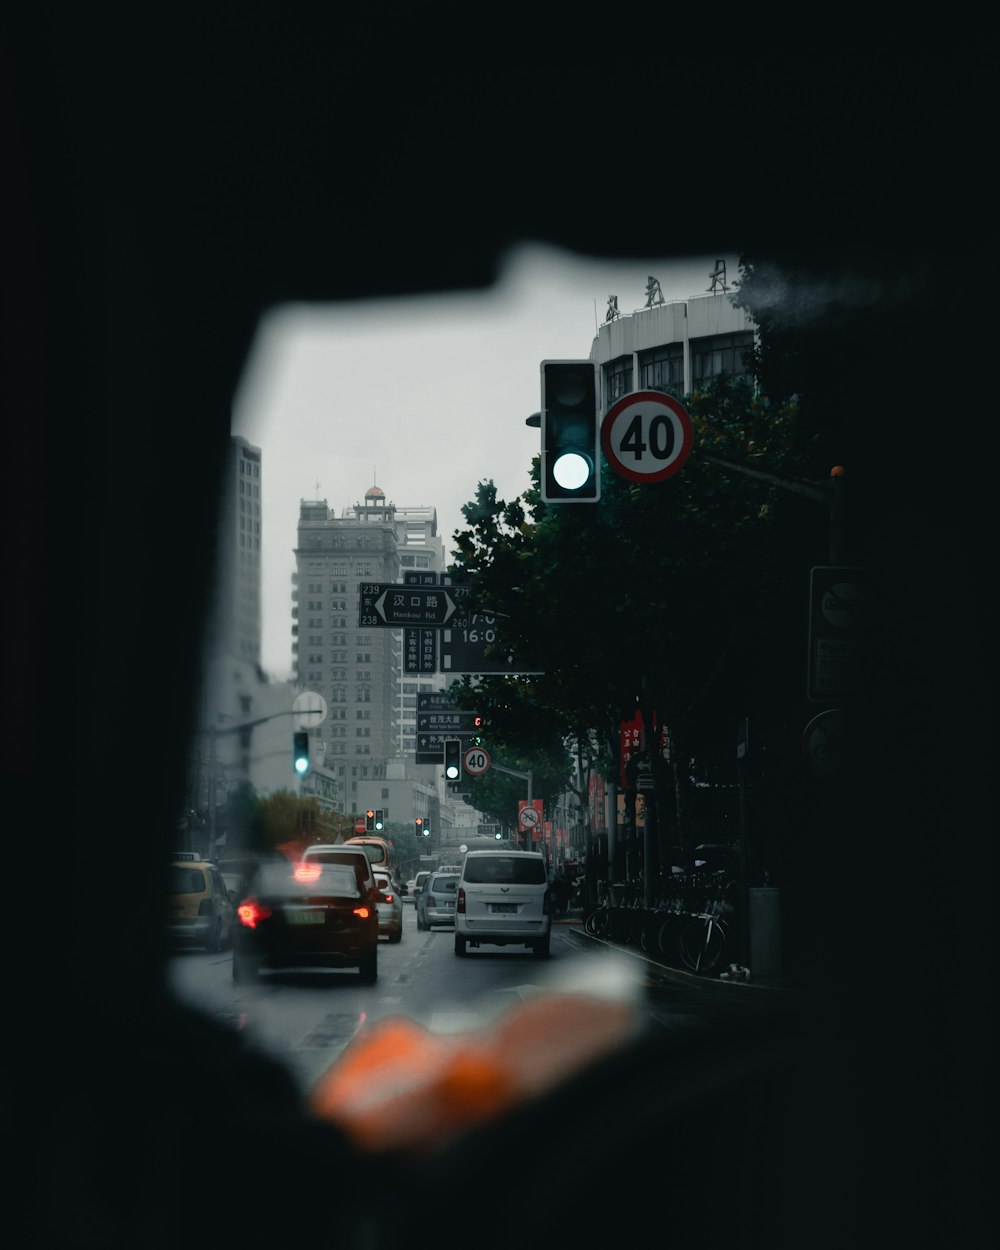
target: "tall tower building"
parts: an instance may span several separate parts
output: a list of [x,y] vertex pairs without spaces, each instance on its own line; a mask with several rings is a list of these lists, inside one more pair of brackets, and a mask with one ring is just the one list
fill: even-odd
[[206,621],[205,652],[210,655],[226,654],[253,665],[260,663],[262,618],[261,600],[262,566],[261,547],[262,525],[262,451],[240,436],[232,436],[227,458],[215,536],[216,571],[212,584],[212,598]]
[[330,710],[325,722],[313,732],[323,767],[343,779],[342,799],[345,811],[360,811],[359,795],[369,795],[371,782],[386,778],[389,764],[399,753],[396,716],[402,645],[400,631],[388,629],[359,629],[359,583],[401,581],[395,507],[376,484],[367,490],[363,500],[336,517],[325,502],[301,500],[293,598],[293,656],[295,676],[300,687],[322,694]]

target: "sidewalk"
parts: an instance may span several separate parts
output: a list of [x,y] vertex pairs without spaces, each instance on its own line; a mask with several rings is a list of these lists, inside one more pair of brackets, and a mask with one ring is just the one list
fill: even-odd
[[771,995],[788,995],[793,991],[781,977],[754,977],[752,971],[748,978],[722,978],[718,976],[703,976],[682,968],[668,966],[655,957],[628,943],[615,943],[604,937],[593,937],[583,927],[583,911],[579,908],[571,908],[566,915],[555,919],[554,924],[560,926],[572,941],[583,947],[589,944],[596,944],[642,962],[648,975],[664,983],[684,984],[725,993],[761,993]]

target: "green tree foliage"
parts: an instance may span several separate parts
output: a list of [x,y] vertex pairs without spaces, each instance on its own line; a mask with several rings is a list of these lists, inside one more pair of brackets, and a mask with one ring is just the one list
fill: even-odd
[[713,456],[797,477],[811,468],[800,438],[796,397],[773,403],[742,379],[722,378],[709,390],[686,398],[695,433],[695,450],[681,473],[660,483],[633,484],[605,467],[599,505],[545,505],[538,494],[538,457],[532,464],[532,488],[510,504],[498,498],[493,482],[482,482],[464,512],[470,528],[455,534],[453,574],[477,580],[481,608],[497,612],[500,643],[544,669],[541,677],[482,679],[474,700],[502,742],[514,745],[529,724],[547,725],[563,740],[578,744],[581,758],[603,757],[607,769],[616,756],[619,723],[640,710],[651,743],[655,726],[667,727],[673,768],[656,758],[658,807],[665,814],[672,796],[672,816],[681,842],[685,792],[692,778],[731,780],[736,719],[791,687],[789,601],[799,595],[804,606],[803,549],[822,559],[825,519],[818,505],[717,463]]

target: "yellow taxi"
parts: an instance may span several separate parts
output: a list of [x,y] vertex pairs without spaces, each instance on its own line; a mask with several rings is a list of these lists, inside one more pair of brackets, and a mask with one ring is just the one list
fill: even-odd
[[235,903],[217,866],[194,853],[189,852],[172,860],[167,869],[165,912],[165,936],[168,943],[203,946],[210,952],[216,952],[230,945],[235,917]]

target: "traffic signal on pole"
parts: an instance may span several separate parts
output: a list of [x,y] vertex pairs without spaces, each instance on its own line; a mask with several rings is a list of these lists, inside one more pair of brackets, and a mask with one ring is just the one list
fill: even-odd
[[414,822],[415,828],[415,835],[418,837],[422,837],[424,832],[423,826],[424,822],[422,817],[416,817]]
[[384,828],[384,809],[376,809],[375,812],[374,823],[375,829],[378,833]]
[[600,423],[598,418],[596,365],[591,360],[546,360],[541,362],[541,451],[540,480],[542,501],[549,503],[596,502],[600,499]]
[[293,767],[297,775],[304,776],[308,771],[310,766],[309,743],[309,736],[307,732],[297,730],[293,735]]
[[461,776],[461,740],[456,738],[449,738],[444,741],[444,767],[446,781],[458,781]]
[[365,822],[366,832],[374,832],[375,826],[375,809],[367,809],[366,813]]

